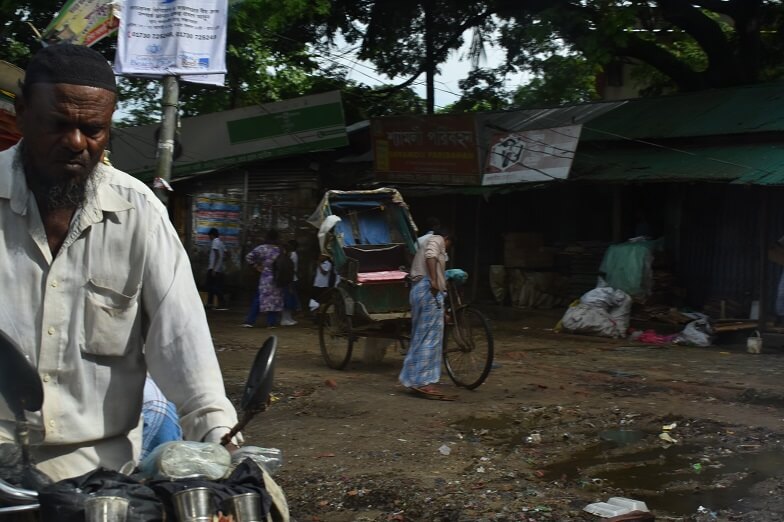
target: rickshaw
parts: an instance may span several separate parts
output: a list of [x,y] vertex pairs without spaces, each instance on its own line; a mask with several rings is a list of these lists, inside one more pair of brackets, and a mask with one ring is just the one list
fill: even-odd
[[[317,312],[320,349],[327,366],[337,370],[344,370],[351,360],[354,345],[361,338],[377,338],[397,341],[404,352],[407,348],[411,332],[408,271],[417,248],[417,228],[400,193],[391,187],[371,190],[345,191],[332,190],[327,192],[308,221],[319,229],[318,236],[321,253],[329,257],[338,276],[338,284],[323,295]],[[491,370],[493,355],[493,338],[489,323],[482,313],[462,300],[461,285],[467,276],[461,269],[447,272],[448,291],[445,301],[445,324],[443,359],[448,374],[456,385],[471,389],[481,386]]]

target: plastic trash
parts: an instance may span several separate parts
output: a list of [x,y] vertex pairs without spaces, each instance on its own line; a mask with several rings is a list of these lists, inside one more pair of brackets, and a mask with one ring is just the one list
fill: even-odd
[[443,455],[447,456],[448,455],[451,453],[451,448],[447,445],[445,444],[441,446],[438,451]]
[[600,502],[587,505],[583,510],[587,512],[602,517],[609,518],[624,515],[636,511],[646,512],[648,509],[645,502],[623,497],[610,497],[607,502]]
[[244,446],[235,451],[231,456],[231,470],[248,458],[254,461],[258,466],[262,468],[270,475],[274,475],[280,468],[283,464],[283,458],[282,451],[277,448],[268,448],[252,446]]
[[530,444],[538,444],[542,442],[542,439],[541,434],[537,433],[533,433],[526,437],[526,442]]
[[608,504],[616,505],[627,508],[630,512],[633,511],[648,511],[648,508],[645,502],[624,497],[612,497],[607,500]]

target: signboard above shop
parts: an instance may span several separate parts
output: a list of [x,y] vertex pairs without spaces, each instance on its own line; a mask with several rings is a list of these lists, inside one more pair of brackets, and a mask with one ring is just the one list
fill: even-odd
[[[338,90],[326,93],[183,119],[179,139],[183,154],[172,164],[173,177],[202,172],[267,159],[341,147],[348,144],[341,98]],[[152,178],[156,167],[156,134],[159,124],[136,127],[114,129],[111,147],[111,158],[114,165],[142,179]]]
[[473,114],[459,115],[413,116],[373,119],[371,126],[376,175],[378,181],[391,182],[409,182],[451,185],[475,185],[480,183],[481,177],[475,126]]
[[536,183],[565,179],[569,177],[583,125],[595,118],[622,105],[627,102],[602,102],[552,108],[529,109],[452,115],[406,116],[373,119],[371,123],[376,178],[383,182],[435,185],[460,185],[471,186]]
[[540,182],[567,178],[571,169],[580,134],[581,124],[555,128],[531,130],[519,132],[500,132],[492,135],[487,154],[482,185],[492,185],[527,182]]

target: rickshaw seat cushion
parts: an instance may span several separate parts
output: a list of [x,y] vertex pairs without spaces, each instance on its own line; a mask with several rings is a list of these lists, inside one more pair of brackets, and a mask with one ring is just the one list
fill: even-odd
[[405,244],[387,244],[385,245],[364,245],[344,246],[345,257],[355,260],[357,264],[357,273],[363,273],[386,271],[397,271],[402,267],[407,267],[410,261],[407,258]]
[[405,280],[408,274],[407,272],[398,270],[390,270],[386,271],[365,272],[357,274],[357,282],[361,284],[366,284],[381,283],[401,281]]

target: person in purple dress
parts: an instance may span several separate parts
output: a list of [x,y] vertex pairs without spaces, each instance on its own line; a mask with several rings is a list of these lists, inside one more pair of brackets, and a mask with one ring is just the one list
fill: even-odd
[[246,262],[255,267],[260,273],[258,288],[258,307],[254,301],[243,326],[249,327],[254,325],[259,312],[266,312],[267,327],[273,327],[279,325],[281,312],[284,304],[283,295],[283,290],[274,283],[273,262],[284,251],[279,245],[279,233],[275,230],[270,230],[267,234],[263,243],[253,249],[246,257]]

